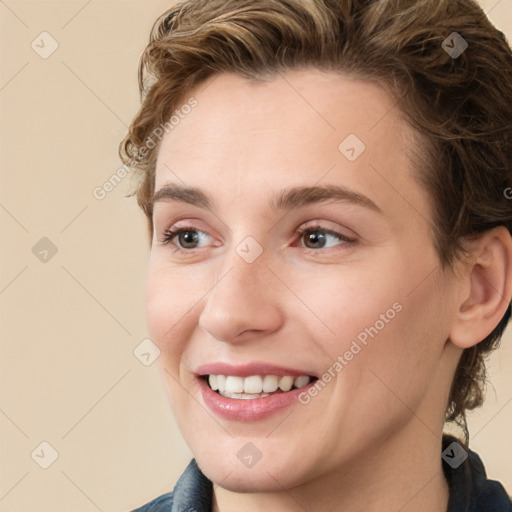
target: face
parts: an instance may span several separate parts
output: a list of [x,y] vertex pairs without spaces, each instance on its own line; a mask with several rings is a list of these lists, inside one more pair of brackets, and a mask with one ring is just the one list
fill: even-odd
[[[218,75],[191,93],[198,105],[163,138],[156,167],[154,225],[147,284],[147,318],[151,337],[161,350],[160,365],[170,403],[185,440],[206,475],[226,489],[242,491],[265,491],[289,488],[355,464],[398,433],[410,431],[415,414],[436,429],[444,411],[446,381],[441,370],[451,318],[452,280],[443,274],[433,244],[430,209],[426,192],[418,185],[408,154],[414,139],[393,108],[393,100],[377,85],[335,74],[310,69],[292,72],[264,83],[254,83],[230,74]],[[205,375],[223,375],[230,378],[212,377],[212,387],[223,387],[223,396],[209,387]],[[416,421],[414,428],[426,428]]]

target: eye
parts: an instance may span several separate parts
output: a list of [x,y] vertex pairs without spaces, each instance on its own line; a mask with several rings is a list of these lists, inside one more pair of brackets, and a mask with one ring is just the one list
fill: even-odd
[[[320,225],[305,225],[297,229],[296,233],[301,241],[300,246],[310,250],[326,249],[338,245],[352,244],[356,241],[335,231],[326,228]],[[192,251],[209,245],[211,236],[205,232],[191,226],[171,227],[165,231],[161,240],[161,245],[174,245],[173,250],[184,252]],[[212,245],[218,245],[215,241]]]
[[308,249],[323,249],[338,245],[349,244],[355,242],[355,240],[345,236],[340,233],[327,229],[319,225],[310,225],[305,227],[301,226],[296,232],[299,236],[301,241],[304,240],[303,245],[302,246]]
[[175,246],[175,250],[183,251],[196,249],[208,245],[208,239],[210,236],[204,232],[193,227],[180,227],[178,228],[174,227],[166,230],[160,244],[165,245],[171,243]]

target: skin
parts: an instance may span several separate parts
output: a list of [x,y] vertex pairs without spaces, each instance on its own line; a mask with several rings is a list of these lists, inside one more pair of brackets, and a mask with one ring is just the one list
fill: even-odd
[[[211,209],[175,200],[156,201],[147,283],[146,312],[151,337],[160,349],[162,376],[176,420],[201,469],[215,484],[213,510],[356,511],[446,511],[449,493],[441,467],[441,437],[449,388],[462,350],[484,338],[499,321],[511,296],[512,241],[506,229],[498,227],[473,243],[471,255],[452,269],[443,269],[433,245],[429,199],[415,178],[409,151],[415,143],[409,128],[399,119],[391,98],[377,85],[335,74],[305,68],[262,83],[252,83],[233,74],[217,75],[190,93],[199,105],[164,138],[158,152],[155,191],[169,183],[199,188],[211,198]],[[215,360],[235,364],[263,361],[322,375],[349,347],[358,334],[374,324],[396,302],[403,308],[307,405],[295,404],[263,420],[252,422],[229,421],[215,416],[205,405],[193,374],[198,366]],[[378,206],[382,213],[349,201],[324,201],[287,210],[271,210],[267,202],[283,188],[336,184],[365,195]],[[174,226],[196,229],[201,238],[197,247],[176,251],[184,237],[161,243],[166,230]],[[357,134],[367,149],[352,163],[337,148],[349,134]],[[257,241],[263,252],[253,263],[246,263],[235,250],[248,235]],[[251,441],[263,456],[249,469],[237,457],[238,450]],[[317,230],[317,243],[295,231],[305,223],[342,234],[353,243]]]

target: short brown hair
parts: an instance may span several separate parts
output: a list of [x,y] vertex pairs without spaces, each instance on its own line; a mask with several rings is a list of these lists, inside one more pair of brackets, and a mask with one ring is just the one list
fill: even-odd
[[[251,80],[266,80],[288,70],[310,67],[326,71],[341,72],[382,85],[394,99],[400,115],[413,128],[420,144],[415,158],[419,181],[427,191],[434,211],[432,227],[436,249],[443,268],[464,252],[464,240],[502,224],[512,233],[511,202],[505,197],[512,184],[512,53],[504,35],[493,26],[474,0],[279,0],[187,0],[176,4],[156,21],[139,66],[139,82],[142,105],[120,146],[120,154],[124,163],[141,172],[141,180],[136,193],[139,204],[146,214],[151,231],[156,156],[161,138],[154,144],[155,129],[164,125],[194,87],[215,74],[232,72]],[[446,420],[459,422],[468,438],[465,411],[482,405],[486,377],[485,356],[497,347],[510,316],[510,302],[506,313],[492,333],[475,346],[464,350],[455,373],[446,412]],[[455,47],[454,38],[469,45],[461,55],[449,54],[449,48]]]

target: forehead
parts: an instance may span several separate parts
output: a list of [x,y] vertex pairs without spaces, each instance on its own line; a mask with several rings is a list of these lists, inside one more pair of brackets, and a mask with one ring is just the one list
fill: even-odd
[[[172,150],[176,153],[203,145],[214,147],[228,146],[225,136],[238,139],[247,136],[255,143],[271,131],[276,145],[288,140],[294,144],[300,140],[311,143],[324,139],[326,143],[335,142],[349,133],[357,134],[362,138],[384,121],[387,128],[393,125],[393,134],[401,128],[394,110],[394,101],[379,85],[338,73],[328,73],[313,69],[298,71],[291,71],[263,81],[251,81],[231,73],[217,75],[193,89],[181,104],[185,104],[193,96],[198,105],[186,115],[180,117],[180,121],[164,139],[160,153]],[[266,138],[264,142],[268,144],[273,141]],[[276,132],[281,136],[275,139]]]
[[[411,130],[400,118],[393,98],[380,85],[341,74],[310,69],[288,72],[262,82],[251,81],[233,74],[216,75],[197,87],[183,100],[184,105],[192,96],[198,104],[162,139],[157,159],[155,190],[165,183],[181,181],[218,192],[218,183],[231,183],[239,195],[248,194],[256,187],[268,189],[304,185],[327,178],[331,181],[350,183],[355,188],[394,202],[399,194],[411,195],[409,189],[413,185],[410,154],[415,142]],[[422,190],[418,188],[407,201],[424,201]]]

